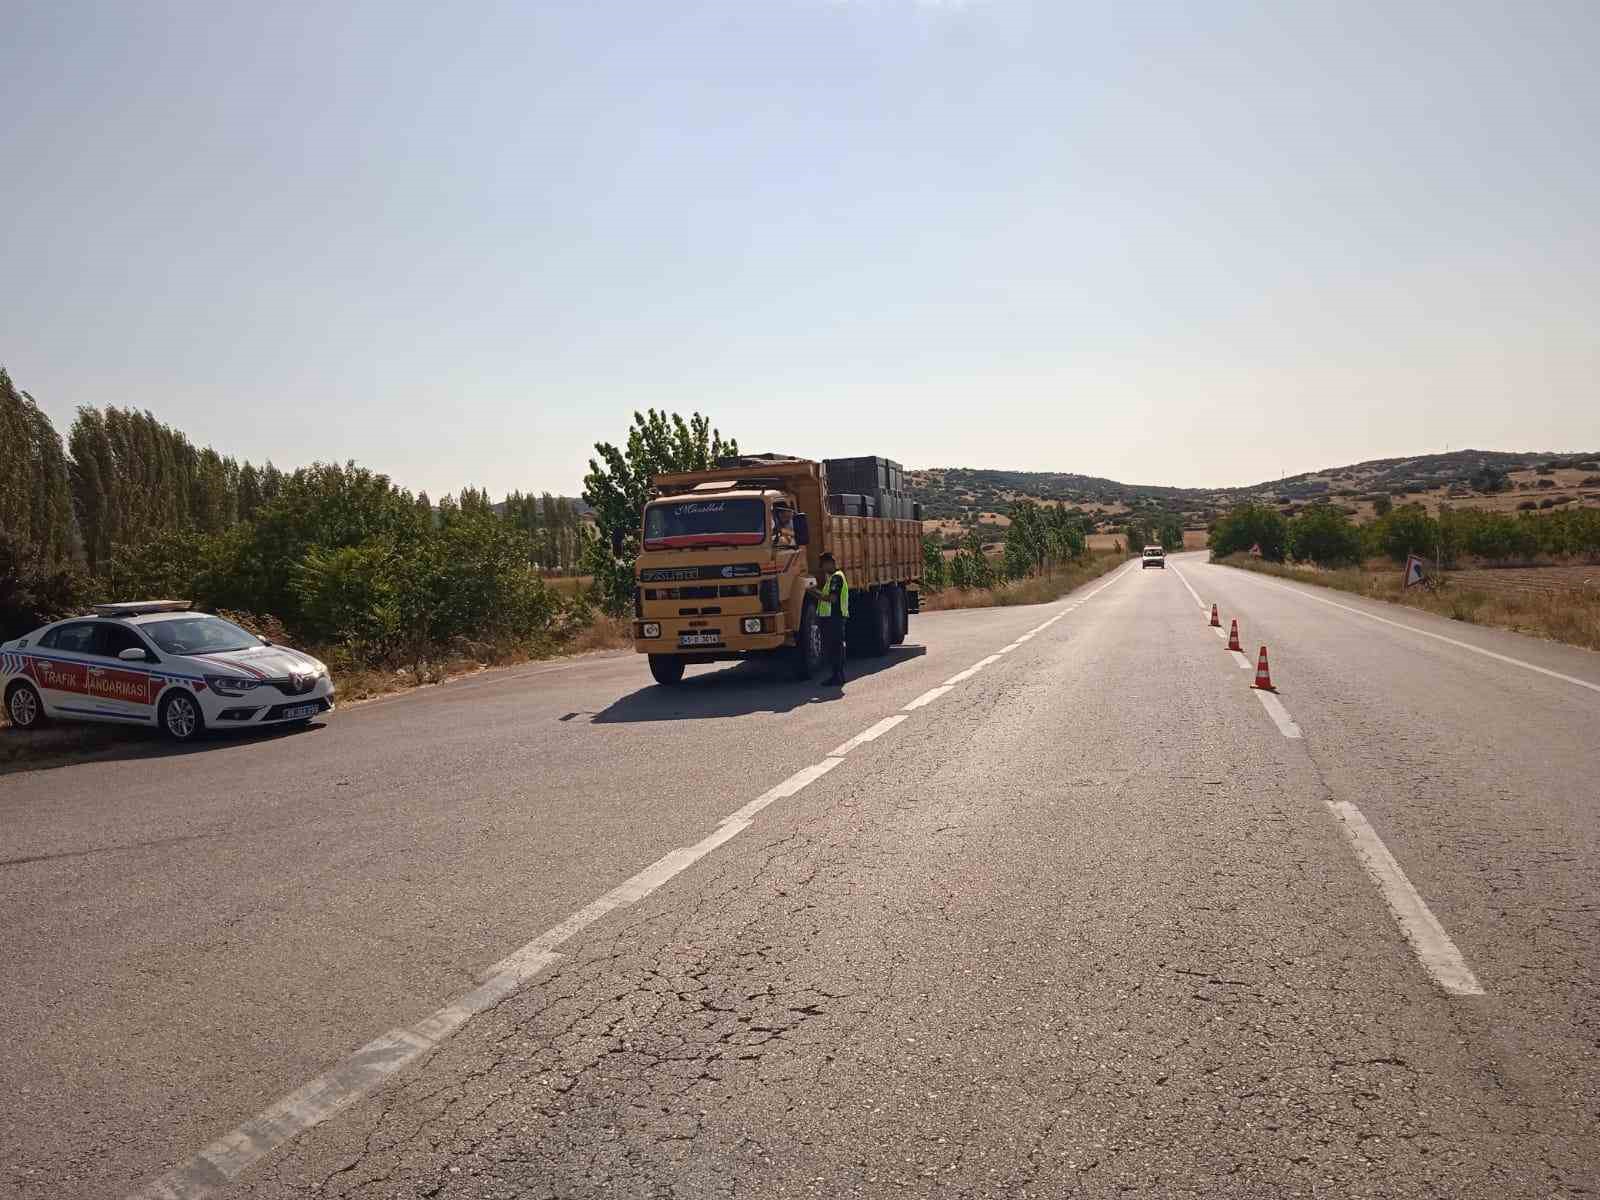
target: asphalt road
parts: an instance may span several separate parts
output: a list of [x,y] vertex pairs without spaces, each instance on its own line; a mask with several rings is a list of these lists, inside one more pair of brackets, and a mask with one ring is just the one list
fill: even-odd
[[[1600,1187],[1600,656],[1211,566],[1192,554],[1165,571],[1126,570],[1049,607],[927,614],[889,660],[854,664],[845,694],[780,681],[751,666],[695,668],[681,689],[657,689],[632,654],[506,671],[343,711],[307,733],[89,763],[0,777],[0,1003],[10,1020],[0,1068],[0,1195],[23,1197],[1113,1196],[1557,1196]],[[1249,654],[1268,644],[1279,706],[1270,709],[1206,623],[1200,601],[1238,619]]]

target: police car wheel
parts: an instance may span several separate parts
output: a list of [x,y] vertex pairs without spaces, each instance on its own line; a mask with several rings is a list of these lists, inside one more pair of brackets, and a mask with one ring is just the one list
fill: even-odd
[[30,684],[16,683],[10,690],[7,696],[6,712],[12,726],[20,730],[28,730],[36,728],[43,724],[45,719],[41,700],[37,692]]
[[185,743],[196,739],[204,729],[204,721],[196,701],[186,693],[176,690],[165,699],[160,710],[160,727],[167,737],[176,742]]

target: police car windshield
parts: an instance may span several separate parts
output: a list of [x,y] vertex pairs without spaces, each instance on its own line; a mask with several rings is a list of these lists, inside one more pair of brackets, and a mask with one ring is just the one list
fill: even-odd
[[653,504],[646,509],[644,536],[647,545],[701,545],[721,542],[739,545],[760,543],[764,538],[765,506],[762,500],[754,498],[733,498],[714,500],[685,500]]
[[219,618],[211,616],[197,616],[167,620],[141,625],[140,629],[166,653],[181,655],[218,653],[245,649],[260,645],[260,641],[239,627]]

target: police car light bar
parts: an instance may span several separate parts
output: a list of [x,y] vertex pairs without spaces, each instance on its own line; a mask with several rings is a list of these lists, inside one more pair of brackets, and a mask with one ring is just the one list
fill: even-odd
[[149,600],[151,601],[127,602],[93,605],[93,611],[98,615],[108,617],[122,617],[144,615],[157,613],[189,611],[194,603],[188,600]]

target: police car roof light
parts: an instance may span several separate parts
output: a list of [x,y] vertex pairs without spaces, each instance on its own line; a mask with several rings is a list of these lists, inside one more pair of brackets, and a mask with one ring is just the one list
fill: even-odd
[[188,600],[151,600],[147,601],[102,604],[91,606],[97,615],[107,617],[125,617],[161,613],[189,611],[194,603]]

